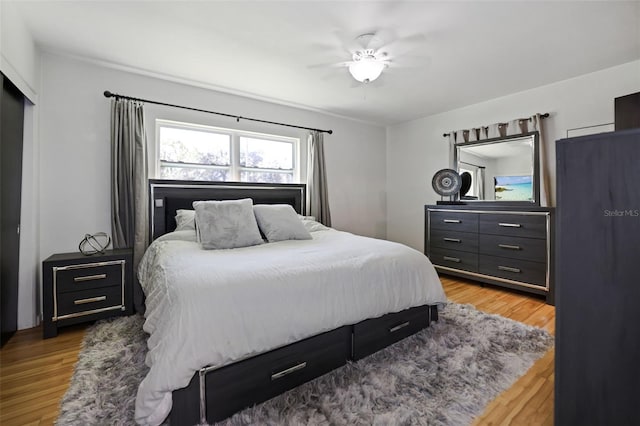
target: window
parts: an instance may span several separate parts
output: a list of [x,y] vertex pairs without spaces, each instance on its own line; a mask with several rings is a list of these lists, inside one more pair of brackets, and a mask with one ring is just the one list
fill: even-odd
[[156,130],[159,177],[165,179],[285,183],[298,182],[300,174],[298,157],[299,139],[198,125],[161,120],[156,120]]

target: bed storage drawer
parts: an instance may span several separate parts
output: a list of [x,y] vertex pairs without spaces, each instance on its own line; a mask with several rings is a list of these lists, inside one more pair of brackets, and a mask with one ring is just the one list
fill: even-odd
[[351,349],[351,326],[345,326],[338,329],[321,334],[264,354],[207,373],[205,380],[207,389],[213,389],[215,393],[210,392],[206,394],[207,408],[207,421],[211,423],[222,420],[243,408],[269,399],[345,364]]
[[428,327],[430,320],[430,307],[425,305],[408,309],[397,313],[388,314],[381,317],[363,321],[353,326],[353,359],[358,360],[379,350],[391,344],[415,333],[423,328]]

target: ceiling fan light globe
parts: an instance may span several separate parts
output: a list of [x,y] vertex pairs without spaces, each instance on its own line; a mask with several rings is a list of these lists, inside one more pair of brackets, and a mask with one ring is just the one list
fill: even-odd
[[371,82],[377,79],[381,74],[384,68],[384,63],[377,61],[373,60],[361,59],[363,60],[356,61],[350,64],[348,68],[350,73],[357,81],[366,83]]

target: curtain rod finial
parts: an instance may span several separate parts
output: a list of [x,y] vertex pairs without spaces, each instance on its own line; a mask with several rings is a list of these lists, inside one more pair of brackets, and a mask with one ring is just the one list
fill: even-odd
[[106,98],[109,98],[113,96],[113,95],[110,91],[106,90],[107,91],[103,91],[105,92],[103,93]]
[[327,133],[331,135],[332,133],[333,135],[333,131],[332,130],[328,130],[328,132]]

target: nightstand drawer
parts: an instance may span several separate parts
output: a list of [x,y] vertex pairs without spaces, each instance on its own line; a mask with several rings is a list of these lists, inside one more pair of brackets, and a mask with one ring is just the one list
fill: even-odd
[[54,272],[54,277],[57,293],[71,292],[120,285],[122,284],[124,273],[124,261],[118,260],[107,262],[100,262],[70,265],[62,267],[58,267]]
[[101,288],[71,292],[62,293],[57,296],[57,320],[68,315],[104,309],[112,307],[119,310],[122,306],[122,286],[117,286],[105,287]]

